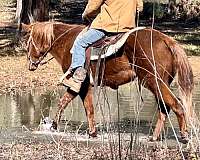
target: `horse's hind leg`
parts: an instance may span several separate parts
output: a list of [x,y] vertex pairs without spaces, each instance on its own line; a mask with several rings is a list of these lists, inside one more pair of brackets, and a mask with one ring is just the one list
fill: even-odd
[[95,125],[94,114],[93,99],[93,93],[92,91],[93,87],[88,83],[89,84],[84,84],[83,87],[84,87],[79,94],[83,102],[85,109],[87,118],[89,125],[89,135],[93,137],[96,137],[97,133]]
[[161,131],[164,126],[164,123],[166,119],[167,113],[168,115],[170,111],[170,107],[163,103],[163,101],[159,100],[158,102],[159,108],[157,109],[159,109],[158,113],[158,117],[154,131],[153,136],[151,140],[155,141],[156,140],[157,140],[160,135]]
[[157,93],[157,97],[162,101],[163,100],[166,105],[167,106],[168,106],[173,110],[177,117],[178,121],[181,134],[182,138],[186,138],[184,137],[187,136],[186,118],[185,117],[184,111],[179,101],[171,92],[168,86],[164,85],[165,84],[161,84],[159,89],[161,94]]

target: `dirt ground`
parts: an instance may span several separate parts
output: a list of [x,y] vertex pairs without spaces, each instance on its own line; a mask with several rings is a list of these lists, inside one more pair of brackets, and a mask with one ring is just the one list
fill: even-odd
[[[31,143],[7,144],[1,145],[0,151],[4,150],[0,154],[0,158],[6,159],[14,159],[19,160],[17,159],[45,160],[45,159],[52,160],[58,160],[62,159],[69,160],[103,160],[120,159],[118,153],[118,148],[112,148],[107,145],[103,146],[99,145],[95,145],[87,146],[83,144],[78,144],[78,147],[76,143],[58,143],[60,144],[51,143],[47,144],[30,142]],[[181,160],[182,156],[178,153],[176,149],[158,148],[157,147],[153,148],[138,147],[132,151],[132,154],[127,154],[127,149],[122,147],[121,152],[121,159],[126,159],[149,160],[159,160],[163,159],[168,160],[176,159],[177,160]],[[186,157],[185,159],[189,160],[196,157],[196,154],[185,152],[184,155]]]
[[26,56],[22,56],[18,57],[14,57],[0,57],[0,93],[3,93],[8,92],[12,90],[25,90],[30,89],[36,87],[56,87],[58,79],[62,74],[61,69],[58,64],[55,60],[53,60],[47,64],[44,65],[39,67],[36,71],[32,72],[28,70],[28,65]]
[[[54,88],[57,86],[57,82],[62,74],[61,68],[58,63],[54,60],[50,61],[49,63],[39,67],[36,71],[32,72],[28,70],[28,65],[27,61],[26,56],[17,56],[11,57],[7,56],[9,57],[0,57],[0,94],[8,92],[12,90],[27,90],[31,89],[35,87]],[[200,63],[200,57],[196,56],[193,56],[188,58],[193,70],[194,74],[194,79],[197,83],[200,79],[200,69],[199,71]]]
[[[140,144],[133,143],[132,149],[130,149],[130,140],[123,137],[123,133],[121,133],[121,139],[120,148],[119,148],[117,139],[119,135],[110,133],[110,138],[107,139],[100,136],[99,134],[97,138],[88,138],[88,136],[74,133],[70,134],[66,136],[58,136],[46,134],[38,135],[33,134],[33,132],[25,131],[17,131],[10,132],[2,130],[0,133],[0,159],[7,160],[13,159],[14,160],[23,160],[27,159],[36,160],[43,160],[45,159],[52,160],[109,160],[117,159],[128,160],[182,160],[184,155],[185,160],[197,160],[200,155],[199,149],[194,151],[182,146],[182,154],[177,147],[169,147],[165,141],[149,142],[140,142]],[[9,138],[12,142],[7,142]],[[3,137],[7,137],[8,138],[3,140]],[[122,157],[119,158],[119,154]]]

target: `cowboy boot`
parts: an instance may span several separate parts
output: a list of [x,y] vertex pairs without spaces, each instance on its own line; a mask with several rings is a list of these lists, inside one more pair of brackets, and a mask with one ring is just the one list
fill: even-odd
[[60,78],[57,84],[58,85],[63,85],[63,82],[65,78],[70,79],[68,78],[72,77],[73,73],[74,73],[72,69],[70,67]]
[[73,75],[73,76],[68,79],[66,79],[62,82],[64,86],[67,86],[68,87],[73,91],[77,93],[79,93],[82,83],[85,79],[86,78],[87,70],[82,67],[80,67],[76,69]]

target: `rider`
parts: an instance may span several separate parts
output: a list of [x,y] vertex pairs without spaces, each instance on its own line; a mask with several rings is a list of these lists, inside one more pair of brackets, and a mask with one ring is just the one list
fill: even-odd
[[80,90],[82,82],[85,80],[87,71],[84,67],[85,61],[85,52],[87,47],[97,41],[104,37],[108,32],[113,33],[127,32],[131,29],[135,28],[135,19],[136,11],[138,12],[143,9],[143,0],[89,0],[85,10],[82,15],[83,20],[89,20],[96,15],[97,15],[86,32],[79,34],[74,42],[73,46],[71,50],[72,56],[72,61],[71,65],[69,69],[61,79],[61,82],[67,74],[74,74],[70,79],[65,80],[64,85],[68,86],[72,90],[78,93]]

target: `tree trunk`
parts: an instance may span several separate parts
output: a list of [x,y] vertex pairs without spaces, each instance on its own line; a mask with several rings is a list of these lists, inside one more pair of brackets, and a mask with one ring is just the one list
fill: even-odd
[[44,21],[48,20],[49,12],[49,0],[32,0],[32,11],[33,17],[35,21]]
[[36,21],[44,21],[48,20],[49,4],[49,0],[17,0],[16,21],[17,19],[18,24],[24,23],[28,24],[33,22]]
[[40,21],[44,21],[48,20],[49,14],[49,0],[17,0],[16,18],[16,20],[18,24],[18,29],[16,33],[16,40],[18,41],[21,37],[21,25],[22,23],[29,24],[33,22]]

